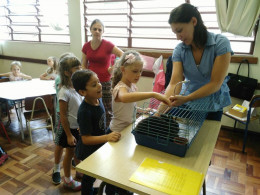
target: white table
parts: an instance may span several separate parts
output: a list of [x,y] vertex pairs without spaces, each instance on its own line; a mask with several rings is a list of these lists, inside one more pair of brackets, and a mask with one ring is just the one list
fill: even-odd
[[204,181],[215,145],[220,129],[221,123],[217,121],[210,121],[206,120],[200,130],[194,141],[184,157],[180,157],[142,146],[136,144],[134,137],[131,133],[131,125],[122,131],[122,136],[120,141],[116,143],[107,143],[79,164],[77,165],[76,170],[80,172],[127,190],[140,194],[162,195],[163,193],[150,188],[130,181],[129,179],[146,157],[159,160],[171,164],[199,172],[204,174]]
[[[56,91],[54,86],[55,82],[54,80],[41,80],[38,78],[35,79],[23,81],[18,81],[4,82],[0,83],[0,98],[2,98],[8,100],[12,100],[17,102],[21,102],[23,100],[27,97],[41,96],[44,95],[55,95]],[[20,123],[19,123],[21,131],[22,139],[23,140],[24,140],[24,136],[22,118],[22,111],[21,106],[18,106],[18,115],[20,119]],[[54,108],[56,107],[55,105],[56,101],[54,101]]]

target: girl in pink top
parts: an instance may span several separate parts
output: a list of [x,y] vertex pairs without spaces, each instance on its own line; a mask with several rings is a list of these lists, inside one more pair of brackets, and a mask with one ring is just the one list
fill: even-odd
[[32,77],[21,72],[20,73],[21,66],[22,66],[20,61],[13,61],[11,64],[11,72],[7,72],[7,73],[0,74],[0,77],[9,77],[9,80],[12,81],[29,80],[33,79],[32,78]]
[[102,95],[103,93],[102,99],[106,112],[106,122],[108,127],[110,122],[112,114],[112,108],[111,104],[112,100],[111,89],[111,75],[113,67],[111,65],[111,58],[113,54],[119,57],[123,54],[123,51],[116,46],[112,43],[106,40],[102,39],[102,36],[104,32],[104,24],[98,19],[96,19],[91,23],[90,30],[92,36],[92,40],[84,44],[82,51],[82,64],[83,68],[89,69],[93,71],[97,74],[100,81],[102,85]]

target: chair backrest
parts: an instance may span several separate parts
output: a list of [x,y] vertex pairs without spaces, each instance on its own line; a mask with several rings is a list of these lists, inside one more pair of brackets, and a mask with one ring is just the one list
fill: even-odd
[[251,100],[250,103],[251,107],[260,107],[260,95],[254,95]]
[[[35,112],[37,110],[44,110],[45,108],[43,101],[41,99],[37,99],[36,102],[35,99],[39,97],[38,96],[37,97],[29,97],[25,98],[25,110],[32,110],[33,108],[34,101],[35,101],[35,106],[34,108]],[[54,109],[53,106],[54,108],[53,100],[53,96],[51,95],[46,95],[42,96],[39,96],[41,98],[43,99],[49,112],[51,113],[49,114],[53,114]]]
[[9,82],[10,81],[9,78],[5,77],[7,78],[0,78],[0,82]]

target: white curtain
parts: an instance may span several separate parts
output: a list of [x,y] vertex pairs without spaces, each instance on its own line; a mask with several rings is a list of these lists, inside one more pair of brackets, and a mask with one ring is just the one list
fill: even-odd
[[216,5],[216,9],[219,27],[220,28],[222,32],[229,32],[237,35],[248,36],[252,36],[252,32],[258,19],[260,12],[260,0],[215,0]]

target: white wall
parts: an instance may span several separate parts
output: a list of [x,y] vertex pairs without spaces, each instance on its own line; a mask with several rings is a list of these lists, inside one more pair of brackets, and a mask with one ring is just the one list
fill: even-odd
[[[77,57],[81,59],[81,49],[84,43],[84,32],[83,9],[82,0],[78,1],[73,0],[69,0],[68,3],[69,7],[69,11],[70,33],[71,44],[55,44],[35,43],[13,42],[8,41],[1,43],[0,54],[8,56],[13,56],[29,58],[42,59],[46,59],[50,56],[54,56],[58,57],[65,52],[70,52],[74,53]],[[35,78],[37,77],[45,71],[47,67],[47,64],[38,64],[22,62],[22,72],[30,75]],[[142,77],[138,84],[139,91],[151,91],[153,78]],[[260,65],[258,60],[258,64],[250,64],[250,75],[255,78],[260,82]],[[4,60],[0,59],[0,72],[8,72],[11,61],[9,60]],[[253,56],[260,58],[260,26],[256,40],[255,50]],[[249,128],[251,130],[258,131],[260,132],[259,122],[258,121],[251,124]],[[223,125],[229,126],[233,126],[233,121],[223,116]],[[236,72],[238,64],[230,64],[229,72]],[[241,68],[240,73],[247,76],[247,70],[245,66]],[[237,103],[241,103],[241,101],[233,98],[233,104]],[[260,94],[260,92],[258,91],[255,93]],[[240,128],[244,128],[241,125]]]

